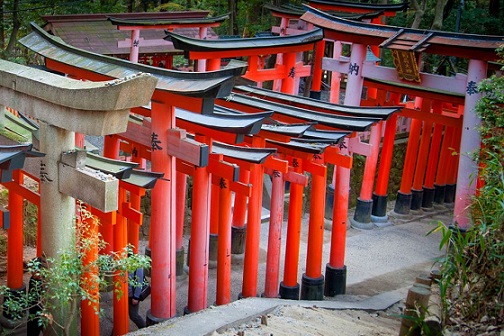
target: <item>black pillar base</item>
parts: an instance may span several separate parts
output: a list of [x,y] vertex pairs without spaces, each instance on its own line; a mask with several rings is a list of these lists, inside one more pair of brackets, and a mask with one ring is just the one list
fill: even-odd
[[232,240],[231,245],[231,253],[234,254],[243,254],[244,252],[245,243],[246,231],[246,226],[242,227],[234,227],[234,225],[231,229]]
[[299,300],[300,290],[300,285],[298,284],[292,287],[288,286],[285,286],[282,281],[279,286],[279,294],[280,298],[285,299],[295,300]]
[[324,291],[324,295],[329,297],[333,297],[337,295],[344,294],[346,293],[346,285],[347,269],[345,265],[343,268],[334,268],[328,264],[326,264],[326,269],[325,274],[326,278]]
[[176,250],[176,276],[180,276],[185,275],[184,270],[184,254],[185,252],[184,247],[180,247],[182,248]]
[[217,266],[218,246],[218,235],[216,234],[210,234],[209,237],[209,265],[208,263],[209,268],[216,268]]
[[373,204],[373,200],[362,200],[358,197],[354,216],[354,221],[362,223],[367,224],[371,222],[371,213]]
[[387,204],[388,200],[387,199],[387,195],[382,196],[380,195],[376,195],[374,192],[372,198],[373,202],[371,215],[378,217],[382,217],[386,216],[387,212]]
[[321,98],[321,91],[310,91],[310,98],[316,99],[320,100]]
[[421,210],[422,204],[423,194],[423,190],[417,190],[413,189],[411,190],[412,194],[412,199],[410,209],[413,210]]
[[149,308],[146,313],[146,327],[161,323],[168,320],[169,319],[162,318],[158,318],[152,315],[151,311]]
[[[150,258],[151,258],[151,248],[148,246],[146,246],[145,249],[144,254]],[[151,275],[151,270],[152,272],[151,268],[147,268],[149,269],[145,269],[145,276],[146,276],[150,277]]]
[[428,188],[424,186],[423,188],[422,207],[428,209],[432,208],[433,206],[435,191],[435,189],[433,188]]
[[301,284],[301,297],[300,295],[301,300],[312,300],[321,301],[325,298],[323,296],[324,290],[324,276],[322,275],[318,278],[311,278],[303,274]]
[[395,213],[405,215],[409,214],[411,205],[412,198],[412,194],[411,193],[407,194],[401,193],[403,192],[398,191],[396,200],[394,210]]
[[[13,289],[7,289],[7,293],[5,297],[4,295],[4,300],[8,297],[12,297],[13,300],[17,300],[26,295],[26,285],[23,283],[21,288]],[[8,313],[4,301],[3,311],[3,315],[7,320],[12,321],[18,321],[22,318],[23,318],[25,314],[21,313],[23,315],[19,316],[15,316],[12,314]]]
[[455,199],[456,191],[456,184],[447,184],[445,187],[444,203],[450,203],[448,204],[454,203]]
[[434,203],[441,204],[445,203],[444,202],[446,185],[436,185],[435,183],[434,187],[435,191],[434,196]]

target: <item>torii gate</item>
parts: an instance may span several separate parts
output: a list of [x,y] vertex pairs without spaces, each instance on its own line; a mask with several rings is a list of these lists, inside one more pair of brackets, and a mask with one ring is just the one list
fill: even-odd
[[[117,18],[112,16],[108,18],[119,30],[131,31],[131,38],[124,41],[118,41],[118,47],[130,47],[130,55],[129,60],[134,63],[138,62],[139,48],[143,47],[165,45],[172,45],[171,41],[166,41],[162,39],[152,40],[145,40],[139,37],[142,30],[160,30],[164,29],[170,32],[178,28],[199,28],[199,39],[207,39],[208,35],[208,28],[215,27],[219,27],[221,23],[230,16],[227,14],[216,17],[200,17],[200,12],[195,12],[197,17],[182,17],[185,15],[180,15],[170,19],[147,19],[141,18],[137,19]],[[200,71],[204,71],[204,61],[198,65]],[[170,61],[166,67],[172,69],[172,62]]]
[[[346,92],[345,103],[352,101],[359,105],[364,77],[389,82],[402,83],[406,80],[410,85],[465,95],[464,115],[460,151],[460,160],[457,181],[454,215],[454,223],[463,228],[469,226],[469,219],[466,213],[467,205],[475,191],[475,185],[470,183],[470,176],[478,173],[477,165],[468,154],[478,149],[480,141],[478,132],[475,127],[480,123],[474,111],[475,104],[481,95],[477,91],[477,84],[486,77],[487,62],[497,60],[496,48],[504,42],[504,37],[473,35],[436,31],[427,32],[420,30],[356,22],[335,17],[309,6],[305,6],[307,12],[300,18],[324,29],[324,37],[337,41],[352,42],[352,52],[349,60],[336,60],[324,59],[323,65],[326,70],[348,73],[348,83]],[[447,77],[418,72],[416,55],[425,52],[433,53],[470,59],[467,76]],[[363,63],[366,45],[375,45],[392,49],[395,56],[397,71],[383,67]],[[412,197],[411,193],[398,193],[396,204],[402,208],[403,203],[411,204]]]
[[[153,171],[164,173],[164,179],[158,181],[152,192],[151,236],[166,237],[167,240],[157,239],[152,241],[152,295],[151,306],[147,318],[149,324],[153,324],[174,316],[176,312],[175,301],[175,217],[175,188],[174,184],[175,158],[162,149],[163,145],[168,144],[170,130],[174,125],[175,116],[173,111],[175,106],[195,112],[204,112],[213,109],[214,97],[228,95],[235,77],[243,73],[243,65],[233,66],[207,75],[183,72],[176,72],[129,62],[85,52],[67,45],[50,36],[37,26],[33,25],[34,32],[23,38],[20,42],[46,58],[46,66],[77,78],[99,80],[111,78],[134,71],[149,72],[160,80],[152,98],[152,149],[151,158]],[[118,151],[119,142],[106,144],[105,153],[114,157]],[[113,330],[119,334],[125,330]]]
[[[82,161],[77,160],[72,154],[75,148],[74,132],[95,135],[103,135],[109,132],[119,132],[125,128],[130,107],[146,104],[149,100],[157,80],[150,75],[140,74],[118,80],[98,83],[87,83],[66,78],[39,70],[1,60],[0,99],[11,107],[39,120],[40,124],[40,149],[46,154],[39,165],[40,185],[41,254],[59,261],[58,252],[69,249],[74,233],[71,226],[75,213],[75,198],[81,199],[107,212],[117,209],[118,180],[114,178],[104,178],[97,171],[83,169]],[[62,324],[67,317],[65,313],[66,309],[62,306],[61,310],[52,312],[55,320]],[[16,227],[13,233],[22,233],[22,229]],[[22,225],[22,221],[16,220],[15,225]],[[18,173],[14,182],[20,182]],[[12,280],[22,281],[22,276]],[[136,92],[132,97],[126,93]],[[13,193],[22,189],[16,188]]]
[[[262,82],[272,80],[282,80],[281,91],[288,93],[297,93],[296,82],[302,77],[310,76],[311,67],[297,60],[297,53],[313,50],[315,43],[322,39],[322,31],[314,30],[293,36],[270,37],[238,38],[211,40],[201,40],[189,38],[178,34],[169,33],[165,39],[172,41],[177,49],[185,50],[189,59],[198,60],[207,59],[207,71],[218,69],[222,58],[248,57],[248,70],[242,77],[257,82],[260,87]],[[277,64],[271,69],[264,69],[265,56],[274,54],[283,54],[283,64]]]

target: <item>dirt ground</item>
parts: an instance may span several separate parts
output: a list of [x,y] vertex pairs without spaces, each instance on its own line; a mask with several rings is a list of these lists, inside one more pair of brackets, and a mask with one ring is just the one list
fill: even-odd
[[294,336],[317,335],[325,336],[329,335],[348,336],[377,336],[398,335],[400,324],[400,319],[396,316],[400,314],[399,305],[395,305],[386,311],[374,312],[368,312],[360,310],[331,310],[314,307],[307,308],[299,306],[280,306],[270,313],[255,319],[238,327],[230,328],[221,332],[214,332],[211,336],[233,336],[237,335],[244,336],[254,335],[259,336]]

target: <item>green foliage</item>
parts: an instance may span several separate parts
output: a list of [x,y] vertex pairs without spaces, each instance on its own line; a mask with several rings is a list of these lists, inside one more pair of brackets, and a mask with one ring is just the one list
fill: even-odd
[[[76,239],[68,249],[60,252],[56,258],[48,258],[44,260],[34,260],[28,264],[29,271],[33,274],[38,274],[42,280],[38,296],[31,291],[27,293],[13,293],[5,286],[0,286],[0,295],[4,295],[4,311],[15,319],[21,319],[34,304],[40,305],[42,309],[37,316],[28,316],[29,319],[40,318],[41,323],[62,330],[64,334],[70,335],[68,324],[72,323],[77,314],[80,301],[87,300],[92,303],[99,303],[98,289],[107,288],[111,278],[115,275],[123,281],[127,281],[127,272],[132,272],[140,267],[146,269],[150,268],[150,257],[132,253],[132,248],[128,247],[122,251],[106,255],[99,255],[96,261],[90,261],[85,259],[90,250],[104,248],[104,242],[98,237],[90,233],[88,225],[84,225],[82,221],[76,221]],[[62,309],[69,311],[65,325],[57,325],[52,317],[51,312]],[[82,220],[89,220],[92,216],[85,208],[81,207],[80,212]],[[123,295],[121,281],[113,283],[118,297]]]

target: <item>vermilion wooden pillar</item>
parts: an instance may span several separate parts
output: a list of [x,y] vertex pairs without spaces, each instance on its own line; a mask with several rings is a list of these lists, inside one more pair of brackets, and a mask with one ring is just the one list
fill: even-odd
[[151,297],[151,308],[147,313],[147,326],[163,321],[176,315],[176,271],[175,238],[176,234],[175,213],[175,191],[176,181],[175,158],[167,154],[166,149],[168,142],[168,131],[175,126],[175,115],[173,106],[153,100],[151,104],[151,116],[152,120],[151,129],[152,151],[151,155],[152,171],[163,173],[165,177],[157,181],[151,193],[152,197],[151,210],[151,222],[150,237],[156,237],[151,240],[151,256],[152,260],[151,277],[152,292]]
[[[129,327],[128,304],[128,296],[124,294],[128,292],[128,277],[127,272],[117,271],[114,276],[114,297],[113,301],[114,315],[114,321],[113,334],[116,336],[128,333]],[[119,210],[117,216],[117,221],[113,228],[114,240],[114,250],[118,255],[119,258],[126,258],[125,251],[127,244],[127,223],[126,218],[122,216]],[[119,195],[118,199],[119,209],[126,200],[126,191],[119,187]]]
[[[410,207],[411,210],[420,210],[422,205],[423,193],[423,184],[426,171],[426,167],[427,163],[431,139],[433,122],[430,120],[425,120],[423,124],[419,148],[418,157],[415,169],[415,173],[412,187],[411,191],[412,195],[412,199]],[[431,110],[431,102],[425,98],[422,105],[422,110]]]
[[442,204],[444,203],[446,183],[448,173],[447,170],[450,157],[452,153],[450,147],[453,137],[454,132],[454,128],[450,126],[446,126],[441,146],[440,153],[436,178],[434,186],[435,190],[434,197],[434,202],[438,204]]
[[[143,223],[138,223],[128,218],[128,229],[127,233],[128,239],[128,244],[131,244],[133,248],[133,253],[138,254],[139,253],[138,249],[139,245],[140,229]],[[140,212],[141,202],[141,197],[145,194],[145,190],[141,190],[141,194],[139,194],[132,192],[129,193],[130,204],[131,208],[139,212]],[[145,164],[145,159],[140,158],[137,154],[132,156],[133,162],[139,162],[138,169],[145,169],[146,165]]]
[[[340,103],[340,92],[341,78],[341,74],[338,72],[333,71],[331,74],[331,88],[330,92],[329,101],[332,103]],[[335,59],[339,59],[341,55],[342,51],[342,43],[339,41],[333,41],[333,58]]]
[[458,165],[460,154],[460,145],[462,130],[461,128],[455,128],[451,146],[452,155],[449,157],[449,161],[447,171],[448,171],[446,183],[444,203],[448,205],[454,203],[455,198],[456,184]]
[[478,174],[477,162],[474,161],[472,154],[480,149],[480,137],[477,129],[481,122],[475,111],[475,107],[482,94],[473,89],[482,80],[486,78],[487,68],[487,62],[478,60],[470,59],[469,64],[467,78],[464,113],[460,149],[459,169],[458,169],[455,201],[454,210],[454,223],[461,228],[467,228],[470,224],[470,220],[468,214],[468,205],[471,201],[471,197],[475,195],[476,189],[475,181]]
[[185,254],[183,243],[184,224],[185,218],[186,197],[187,187],[187,176],[181,172],[177,172],[176,175],[177,190],[176,207],[176,271],[176,275],[180,276],[184,275],[184,252]]
[[219,305],[230,303],[231,299],[231,194],[229,182],[227,179],[221,178],[218,186],[220,190],[219,196],[219,204],[218,211],[219,215],[218,228],[218,247],[217,280],[217,292],[216,303]]
[[[242,292],[242,297],[253,297],[257,296],[257,282],[258,274],[259,252],[262,204],[263,182],[264,167],[260,164],[253,164],[251,170],[251,175],[252,193],[249,201],[247,217],[247,229],[245,249],[243,277]],[[252,147],[265,148],[265,139],[255,136],[252,138]]]
[[209,218],[210,223],[209,250],[209,268],[215,268],[217,265],[217,260],[218,248],[217,250],[218,241],[219,223],[220,219],[219,218],[220,214],[218,209],[220,209],[219,203],[220,193],[220,187],[218,184],[212,183],[211,188],[210,209],[209,213],[210,219]]
[[281,240],[281,235],[283,220],[284,205],[285,183],[283,173],[275,170],[272,174],[272,195],[276,196],[271,198],[270,213],[270,220],[268,240],[268,245],[266,265],[264,297],[273,298],[278,298],[278,292],[280,260]]
[[[207,304],[208,278],[209,228],[209,211],[210,189],[210,183],[208,167],[196,167],[193,178],[192,209],[191,239],[189,265],[189,278],[188,305],[186,308],[186,313],[196,312],[206,308]],[[211,147],[211,139],[201,135],[196,135],[195,140],[207,144]]]
[[283,54],[283,60],[286,71],[285,77],[282,80],[281,88],[281,92],[290,94],[294,94],[296,73],[295,74],[296,58],[296,53],[291,52]]
[[397,123],[397,115],[393,114],[385,123],[385,132],[381,151],[379,168],[375,191],[372,197],[373,201],[371,214],[373,222],[386,222],[388,218],[387,215],[387,207],[388,185],[392,160],[395,138],[395,134]]
[[[400,189],[397,194],[396,202],[394,208],[394,212],[402,215],[409,214],[410,210],[412,197],[411,190],[412,184],[417,158],[422,121],[418,119],[413,119],[411,124],[405,160],[403,167],[403,173],[402,175]],[[421,106],[421,98],[416,98],[415,105],[417,107]]]
[[96,262],[98,258],[98,247],[99,243],[98,232],[98,218],[92,215],[83,217],[81,212],[81,219],[80,223],[81,237],[89,243],[89,247],[85,252],[82,263],[84,272],[82,276],[82,286],[88,294],[91,300],[87,299],[81,301],[81,335],[100,336],[99,296],[99,285],[97,280],[99,276],[98,271],[98,266]]
[[[7,231],[8,238],[7,241],[7,287],[14,291],[20,290],[24,290],[23,277],[23,213],[23,197],[10,189],[8,196],[8,200],[10,216],[10,227]],[[22,172],[20,169],[13,171],[12,176],[13,182],[17,184],[23,184],[23,177]]]
[[[286,242],[283,281],[280,283],[279,290],[280,297],[284,299],[291,299],[298,300],[300,293],[300,286],[298,282],[298,274],[300,239],[301,229],[303,192],[304,186],[299,184],[291,183],[290,188]],[[291,164],[294,168],[294,172],[301,173],[303,172],[302,161],[294,157]]]
[[381,134],[381,129],[382,123],[380,122],[372,126],[369,142],[371,149],[370,155],[366,157],[360,195],[357,200],[357,204],[352,222],[353,226],[363,229],[371,229],[375,226],[371,221],[371,215],[373,203],[372,196],[379,151],[380,150]]
[[[350,176],[350,168],[339,166],[335,166],[336,173],[335,176],[335,191],[333,210],[333,215],[331,239],[330,256],[329,262],[326,266],[326,271],[325,273],[326,279],[324,291],[324,295],[329,296],[333,296],[346,293],[346,285],[347,269],[345,265],[345,255],[347,227],[348,206],[349,198]],[[340,150],[340,155],[349,155],[348,146],[348,140],[346,139]]]
[[[240,193],[236,193],[234,200],[232,220],[232,254],[236,257],[243,254],[244,250],[246,233],[246,226],[245,224],[247,207],[248,197]],[[250,170],[240,169],[239,176],[239,181],[243,183],[248,184],[250,179]]]
[[321,272],[322,264],[322,252],[324,240],[324,223],[325,205],[326,183],[326,176],[327,168],[323,163],[322,157],[316,157],[313,161],[304,166],[311,174],[310,211],[308,234],[307,254],[306,265],[306,272],[302,275],[301,292],[301,300],[323,300],[324,277]]
[[322,75],[322,60],[324,56],[325,45],[325,41],[323,39],[316,43],[315,47],[315,51],[313,56],[312,75],[312,81],[310,95],[311,98],[320,99],[321,97]]
[[[434,183],[436,175],[436,172],[439,161],[439,156],[441,145],[441,141],[443,136],[443,132],[444,126],[437,122],[434,126],[429,153],[426,171],[423,188],[422,208],[427,210],[432,208],[434,200],[435,192]],[[432,105],[433,113],[441,114],[442,110],[442,104],[438,101],[434,101]]]

